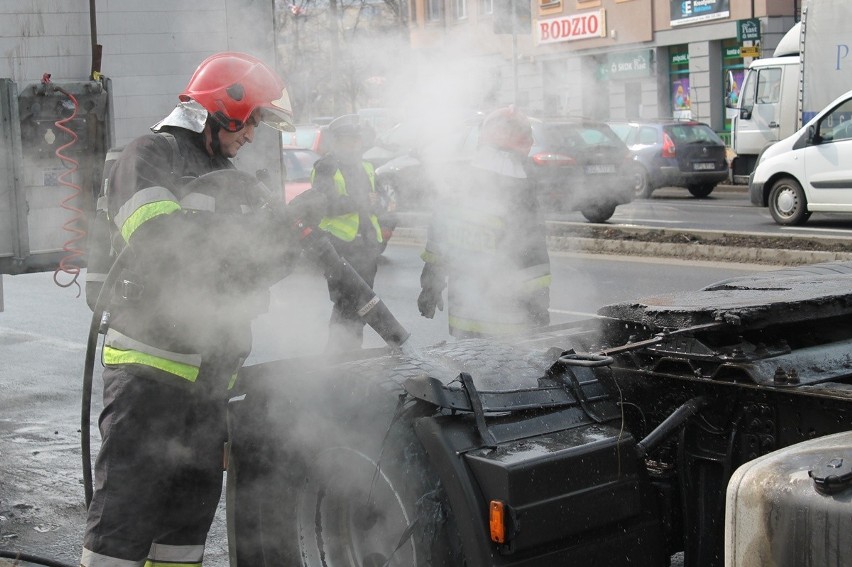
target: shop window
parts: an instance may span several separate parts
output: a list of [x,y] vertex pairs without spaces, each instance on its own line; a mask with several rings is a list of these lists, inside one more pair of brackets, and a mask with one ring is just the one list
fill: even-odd
[[467,13],[467,0],[454,0],[455,12],[455,18],[458,20],[466,19],[468,14]]
[[692,118],[691,106],[691,96],[689,70],[689,63],[688,46],[684,45],[674,46],[669,48],[670,68],[670,87],[672,116],[676,118],[688,119]]
[[443,20],[443,4],[444,0],[427,0],[426,13],[426,18],[427,22],[435,22]]

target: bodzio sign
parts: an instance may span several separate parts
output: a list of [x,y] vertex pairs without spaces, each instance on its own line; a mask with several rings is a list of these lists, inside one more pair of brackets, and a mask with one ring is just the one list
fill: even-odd
[[601,37],[605,37],[607,33],[604,9],[596,11],[576,14],[545,20],[539,20],[536,27],[537,31],[537,41],[538,45]]

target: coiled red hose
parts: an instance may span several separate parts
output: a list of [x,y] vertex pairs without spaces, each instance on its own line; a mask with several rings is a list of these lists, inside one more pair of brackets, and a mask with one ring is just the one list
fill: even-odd
[[[78,281],[81,268],[77,260],[85,253],[78,245],[86,236],[86,231],[80,228],[81,221],[84,217],[84,211],[72,204],[81,195],[81,188],[68,179],[78,170],[79,162],[61,152],[76,144],[78,138],[77,134],[65,125],[77,117],[78,103],[74,96],[60,87],[53,85],[54,89],[68,97],[73,104],[73,111],[70,116],[55,122],[56,128],[71,136],[69,141],[55,150],[55,154],[66,166],[66,170],[57,178],[61,185],[71,188],[73,192],[61,201],[61,207],[71,212],[73,216],[62,225],[64,230],[74,235],[64,243],[63,250],[65,254],[61,259],[53,277],[55,283],[61,287],[77,286],[77,298],[81,293],[81,287]],[[71,280],[65,283],[59,280],[60,273],[71,275]],[[50,81],[48,74],[41,81],[46,84]]]

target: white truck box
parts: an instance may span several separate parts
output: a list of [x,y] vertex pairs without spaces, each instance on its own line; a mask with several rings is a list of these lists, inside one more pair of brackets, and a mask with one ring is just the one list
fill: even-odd
[[809,0],[804,7],[801,22],[793,27],[780,42],[772,58],[755,60],[750,65],[739,94],[736,111],[732,119],[732,148],[736,156],[732,164],[734,182],[747,183],[748,175],[753,171],[759,154],[769,145],[794,133],[820,110],[845,91],[852,89],[852,25],[852,4],[846,0]]

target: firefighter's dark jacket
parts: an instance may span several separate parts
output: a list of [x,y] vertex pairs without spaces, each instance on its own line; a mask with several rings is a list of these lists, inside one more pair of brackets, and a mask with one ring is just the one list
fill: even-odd
[[286,275],[294,250],[283,244],[293,239],[286,228],[258,208],[250,192],[241,187],[225,187],[188,182],[207,173],[234,167],[228,159],[208,156],[201,134],[174,127],[167,129],[175,138],[180,156],[174,156],[173,145],[161,134],[144,135],[127,145],[109,176],[108,207],[114,238],[131,246],[130,266],[120,278],[109,309],[111,318],[103,355],[105,364],[132,364],[137,373],[178,383],[195,383],[201,367],[214,366],[220,375],[222,369],[233,375],[251,351],[251,319],[268,308],[268,288]]

